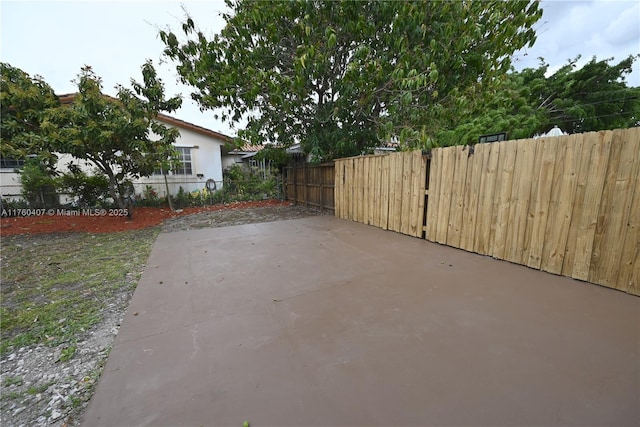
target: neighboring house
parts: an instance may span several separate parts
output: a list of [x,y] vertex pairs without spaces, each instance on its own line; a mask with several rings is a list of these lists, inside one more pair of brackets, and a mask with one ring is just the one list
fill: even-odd
[[245,169],[259,172],[265,180],[272,172],[271,167],[272,167],[271,162],[264,159],[259,160],[254,157],[265,147],[261,145],[252,145],[247,143],[241,147],[233,150],[227,151],[223,150],[223,169],[226,170],[235,165],[239,165]]
[[246,167],[254,166],[259,168],[262,163],[253,158],[264,148],[262,145],[253,145],[246,143],[242,147],[231,150],[224,149],[222,155],[222,166],[224,171],[235,165],[240,165]]
[[[222,186],[222,153],[224,144],[232,142],[232,137],[199,126],[164,114],[159,114],[157,120],[165,124],[179,129],[180,135],[175,142],[175,146],[180,153],[181,167],[177,170],[168,173],[167,180],[171,194],[175,195],[181,186],[185,191],[203,190],[208,180],[214,180],[218,189]],[[21,197],[21,187],[19,175],[14,171],[21,167],[24,162],[7,159],[3,159],[0,163],[0,195],[4,198],[12,199]],[[134,181],[136,194],[141,194],[148,184],[152,186],[161,198],[166,195],[166,189],[164,175],[159,172],[149,177],[144,177]],[[68,170],[68,164],[72,162],[79,165],[89,173],[93,168],[92,163],[79,160],[67,155],[60,155],[58,162],[58,170],[64,171]],[[60,95],[61,102],[69,102],[73,95]]]

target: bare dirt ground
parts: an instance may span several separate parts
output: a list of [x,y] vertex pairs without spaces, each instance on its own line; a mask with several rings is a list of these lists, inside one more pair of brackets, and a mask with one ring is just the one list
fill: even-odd
[[319,210],[302,206],[296,206],[277,205],[273,206],[259,207],[254,208],[205,212],[192,215],[176,217],[165,221],[162,226],[162,231],[167,232],[191,230],[195,229],[221,227],[246,224],[276,221],[301,218],[321,214]]
[[[104,309],[102,321],[77,338],[77,349],[69,360],[64,357],[64,348],[40,344],[23,347],[3,354],[0,360],[0,421],[3,426],[54,426],[58,427],[79,426],[112,346],[141,271],[127,273],[126,280],[133,282],[131,286],[124,286]],[[276,205],[239,209],[208,211],[165,219],[160,226],[162,232],[171,232],[292,219],[323,214],[318,209],[278,204]],[[61,234],[21,234],[2,238],[24,247],[32,245],[45,245],[53,239],[60,239]]]

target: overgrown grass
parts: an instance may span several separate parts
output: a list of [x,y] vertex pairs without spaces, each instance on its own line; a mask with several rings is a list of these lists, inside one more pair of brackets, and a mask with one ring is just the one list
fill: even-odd
[[132,291],[142,273],[153,243],[159,231],[157,227],[152,229],[102,234],[66,234],[31,236],[10,236],[2,238],[0,246],[2,269],[0,280],[2,299],[0,306],[1,338],[0,355],[28,345],[41,344],[56,346],[64,344],[61,359],[67,360],[73,357],[78,337],[102,320],[103,310],[116,296],[124,291]]

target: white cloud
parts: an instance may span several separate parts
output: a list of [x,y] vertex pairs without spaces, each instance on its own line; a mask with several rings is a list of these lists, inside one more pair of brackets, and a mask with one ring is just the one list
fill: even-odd
[[629,43],[635,44],[635,47],[638,48],[637,52],[640,53],[640,3],[636,3],[621,11],[619,15],[608,25],[604,32],[603,36],[606,41],[613,45],[625,45]]
[[[631,55],[640,53],[640,4],[636,1],[548,1],[542,1],[543,16],[538,25],[538,35],[535,45],[531,48],[522,50],[515,55],[514,66],[518,69],[539,67],[538,57],[543,57],[552,72],[566,64],[568,60],[581,56],[578,65],[583,65],[595,56],[599,61],[613,57],[615,64]],[[640,60],[634,64],[634,72],[626,79],[630,86],[640,86]]]

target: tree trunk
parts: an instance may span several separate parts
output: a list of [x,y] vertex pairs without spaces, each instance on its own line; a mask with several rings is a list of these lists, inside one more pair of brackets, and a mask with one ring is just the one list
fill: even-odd
[[106,173],[109,179],[109,192],[112,198],[117,205],[121,209],[126,209],[127,207],[124,202],[120,196],[116,191],[116,179],[111,170],[105,170],[103,169]]
[[166,197],[169,205],[170,210],[173,211],[172,200],[171,202],[171,197],[168,184],[167,175],[165,172],[163,175],[164,177],[166,193]]

